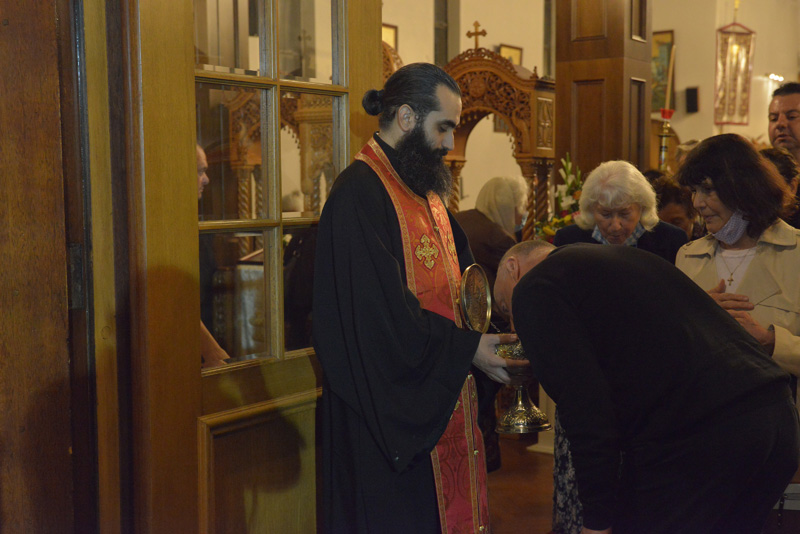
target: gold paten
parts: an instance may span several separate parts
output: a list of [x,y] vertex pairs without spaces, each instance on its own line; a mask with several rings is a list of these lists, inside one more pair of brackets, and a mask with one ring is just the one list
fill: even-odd
[[491,319],[491,295],[487,278],[485,272],[479,264],[471,264],[464,272],[461,279],[460,301],[462,316],[467,327],[471,330],[483,333],[488,331]]

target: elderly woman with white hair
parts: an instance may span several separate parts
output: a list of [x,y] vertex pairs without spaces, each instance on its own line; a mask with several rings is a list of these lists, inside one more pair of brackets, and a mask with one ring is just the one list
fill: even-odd
[[[660,221],[657,212],[656,194],[652,186],[639,170],[627,161],[610,161],[601,164],[590,173],[584,183],[579,201],[580,213],[575,216],[576,224],[563,228],[556,232],[553,244],[559,246],[577,243],[586,243],[633,246],[657,255],[674,264],[678,250],[687,242],[687,234],[676,226]],[[582,508],[580,503],[567,439],[556,414],[554,464],[554,489],[553,534],[580,534],[582,530]]]
[[639,170],[627,161],[610,161],[601,164],[590,173],[584,183],[579,202],[580,212],[575,218],[576,224],[563,228],[556,232],[553,243],[558,246],[576,243],[590,243],[634,246],[653,253],[673,263],[681,246],[687,242],[687,234],[680,229],[658,219],[656,195],[652,186]]

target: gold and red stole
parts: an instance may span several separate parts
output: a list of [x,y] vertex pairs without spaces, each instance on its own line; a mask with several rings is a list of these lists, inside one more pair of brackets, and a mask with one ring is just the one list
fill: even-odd
[[[423,199],[411,191],[394,170],[385,153],[375,139],[371,139],[354,158],[368,164],[380,178],[392,201],[396,211],[401,231],[408,288],[416,295],[422,308],[448,318],[463,328],[458,304],[461,275],[451,227],[446,209],[439,196],[431,192]],[[477,396],[474,379],[470,374],[465,382],[446,430],[431,453],[442,532],[446,534],[489,532],[487,478],[483,439],[477,421]]]

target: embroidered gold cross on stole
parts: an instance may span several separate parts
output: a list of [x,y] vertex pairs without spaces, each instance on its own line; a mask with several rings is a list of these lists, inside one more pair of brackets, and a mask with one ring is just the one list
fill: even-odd
[[435,243],[432,242],[427,235],[423,235],[420,239],[420,245],[417,246],[415,250],[415,254],[418,260],[422,261],[425,266],[430,270],[435,265],[435,261],[431,258],[438,258],[439,252],[438,248]]

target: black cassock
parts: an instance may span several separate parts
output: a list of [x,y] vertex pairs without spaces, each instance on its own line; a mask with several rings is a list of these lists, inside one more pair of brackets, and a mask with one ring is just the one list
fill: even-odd
[[[337,177],[320,219],[314,279],[313,326],[314,346],[324,372],[322,411],[324,512],[322,522],[325,532],[439,532],[439,517],[430,453],[445,430],[465,380],[480,339],[478,333],[458,329],[451,320],[421,309],[415,295],[407,289],[402,239],[395,209],[379,177],[363,162],[355,161]],[[461,271],[473,262],[465,235],[450,214]],[[378,140],[396,169],[392,148]]]

